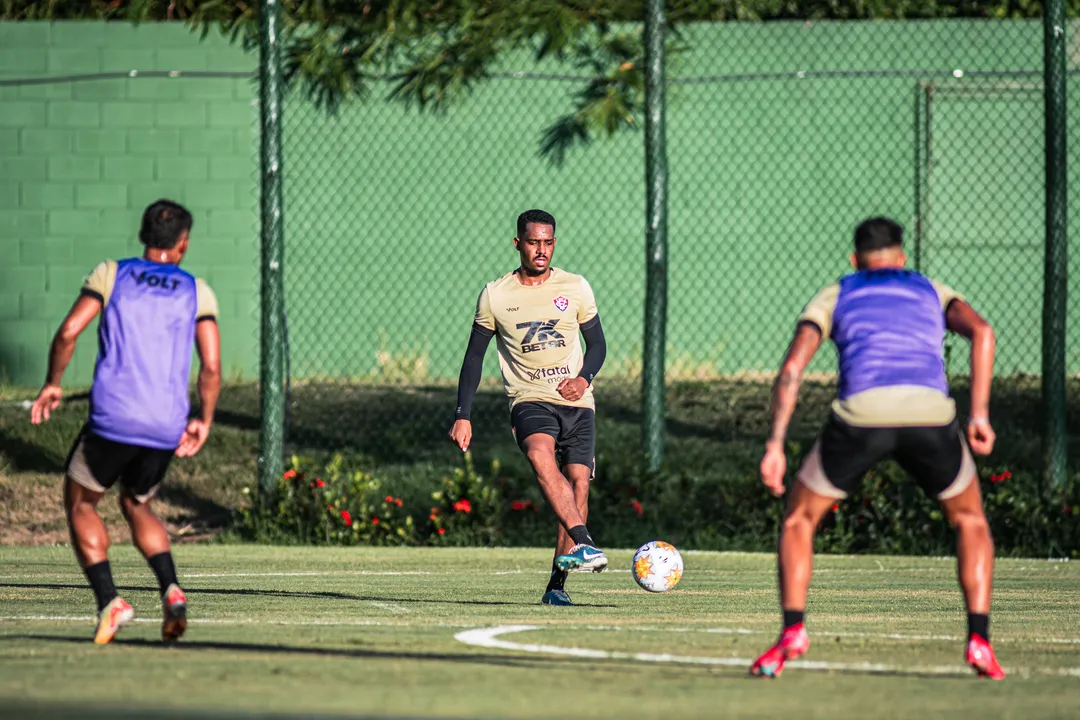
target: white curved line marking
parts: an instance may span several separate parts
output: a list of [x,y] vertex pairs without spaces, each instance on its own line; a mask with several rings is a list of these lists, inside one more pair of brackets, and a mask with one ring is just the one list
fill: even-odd
[[[597,659],[626,660],[646,662],[742,667],[748,669],[754,660],[746,658],[681,656],[668,654],[636,653],[515,642],[499,639],[501,635],[541,629],[531,625],[508,625],[469,630],[457,633],[455,639],[467,645],[486,648]],[[839,672],[854,672],[872,674],[956,676],[970,677],[973,671],[966,666],[944,665],[907,667],[873,663],[837,663],[821,661],[797,661],[787,663],[786,668]],[[1080,668],[1061,668],[1033,670],[1025,668],[1012,668],[1011,673],[1023,676],[1034,674],[1047,674],[1080,677]]]

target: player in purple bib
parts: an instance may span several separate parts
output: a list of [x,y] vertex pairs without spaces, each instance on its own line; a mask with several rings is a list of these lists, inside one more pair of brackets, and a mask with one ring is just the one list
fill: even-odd
[[[162,634],[165,641],[177,640],[186,628],[187,599],[178,582],[166,529],[149,505],[173,457],[196,454],[208,438],[220,386],[220,341],[216,322],[217,302],[207,284],[178,267],[188,248],[192,217],[183,206],[161,199],[145,210],[139,236],[146,249],[142,257],[100,263],[86,279],[79,297],[53,339],[46,382],[30,410],[34,425],[47,420],[62,398],[61,379],[74,351],[76,339],[100,313],[99,348],[91,391],[89,420],[75,442],[66,464],[65,507],[73,547],[97,598],[99,618],[94,642],[105,645],[134,615],[133,608],[116,591],[108,559],[109,536],[95,506],[114,484],[120,484],[120,503],[133,540],[150,565],[159,582],[164,616]],[[198,350],[200,414],[190,420],[189,377],[193,349]]]
[[[774,387],[772,431],[761,466],[762,483],[775,495],[783,495],[787,463],[783,445],[795,406],[802,373],[826,337],[832,340],[837,349],[839,365],[838,396],[824,430],[798,472],[791,489],[779,540],[778,565],[783,624],[780,640],[751,666],[752,675],[774,677],[780,674],[786,661],[804,654],[810,646],[804,621],[807,593],[811,575],[814,532],[831,506],[854,490],[865,473],[880,460],[891,457],[912,475],[923,491],[938,500],[957,535],[958,574],[968,613],[967,661],[982,677],[1005,678],[989,641],[989,617],[994,556],[993,541],[983,509],[977,474],[971,452],[985,456],[993,450],[995,436],[988,417],[995,343],[993,330],[956,291],[905,268],[901,226],[887,218],[873,218],[860,224],[855,233],[854,272],[821,291],[804,309]],[[956,332],[971,341],[971,405],[965,433],[960,427],[946,379],[942,348],[946,331]]]

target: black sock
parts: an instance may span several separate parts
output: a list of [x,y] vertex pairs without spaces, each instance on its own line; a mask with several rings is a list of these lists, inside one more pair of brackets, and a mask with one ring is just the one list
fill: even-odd
[[584,524],[582,524],[568,529],[568,533],[575,544],[583,544],[595,547],[595,544]]
[[118,597],[111,572],[110,563],[106,560],[85,568],[84,571],[97,599],[98,611],[102,610],[113,600]]
[[989,642],[989,614],[968,613],[968,628],[969,636],[974,634]]
[[784,629],[804,622],[805,615],[805,611],[785,610],[783,612],[783,625]]
[[178,584],[177,576],[171,552],[167,551],[148,558],[148,563],[156,576],[159,583],[161,593],[164,594],[167,588],[172,584]]
[[551,573],[548,585],[545,592],[549,592],[553,590],[563,590],[568,574],[568,572],[559,569],[553,560]]

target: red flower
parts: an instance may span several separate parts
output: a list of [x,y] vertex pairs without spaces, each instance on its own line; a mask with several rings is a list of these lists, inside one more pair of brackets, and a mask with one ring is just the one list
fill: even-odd
[[350,512],[347,510],[342,510],[341,515],[342,519],[347,527],[352,527],[352,520]]
[[432,519],[433,519],[440,514],[440,509],[436,507],[432,507],[430,512]]
[[326,483],[322,480],[317,478],[315,482],[315,486],[319,488],[322,488],[326,486]]
[[330,510],[334,510],[334,506],[332,505],[328,505],[328,509]]
[[1008,479],[1012,477],[1010,472],[1006,470],[1005,472],[996,475],[992,474],[990,477],[990,481],[993,483],[1003,482]]
[[459,512],[470,513],[472,508],[469,500],[464,498],[454,503],[453,508],[454,510]]
[[373,525],[377,525],[380,523],[380,519],[378,517],[374,517],[370,520]]
[[403,505],[403,500],[399,498],[395,498],[395,503],[398,507],[402,507]]
[[834,512],[834,513],[838,511],[840,507],[839,503],[835,503],[832,507],[832,512]]
[[438,534],[442,535],[446,532],[445,528],[438,528]]
[[283,478],[287,480],[291,480],[297,476],[296,470],[291,469],[284,471]]
[[512,502],[512,509],[516,511],[521,511],[530,508],[532,504],[531,500],[517,500]]
[[395,502],[393,497],[389,495],[385,497],[385,502],[387,503],[391,503]]
[[632,499],[629,503],[635,513],[639,516],[643,516],[643,507],[640,501],[636,499]]

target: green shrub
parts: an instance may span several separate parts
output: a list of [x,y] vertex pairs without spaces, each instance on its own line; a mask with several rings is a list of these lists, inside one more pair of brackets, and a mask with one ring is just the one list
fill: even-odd
[[[386,494],[382,483],[366,469],[349,467],[340,454],[321,466],[298,457],[272,490],[239,512],[237,530],[239,537],[262,542],[327,545],[550,546],[554,543],[556,521],[532,476],[507,474],[495,459],[485,475],[477,471],[468,452],[461,466],[448,470],[423,506]],[[590,500],[589,529],[603,547],[634,547],[652,539],[664,539],[684,549],[773,551],[785,503],[768,495],[753,474],[717,470],[707,475],[677,471],[646,472],[637,458],[600,458]],[[857,493],[838,503],[825,517],[814,542],[818,551],[840,553],[951,555],[955,540],[938,504],[925,496],[895,463],[886,462],[867,475]],[[985,507],[999,555],[1080,558],[1080,483],[1074,481],[1067,491],[1044,492],[1033,474],[996,466],[980,471]],[[796,457],[801,449],[793,445],[791,454]]]

